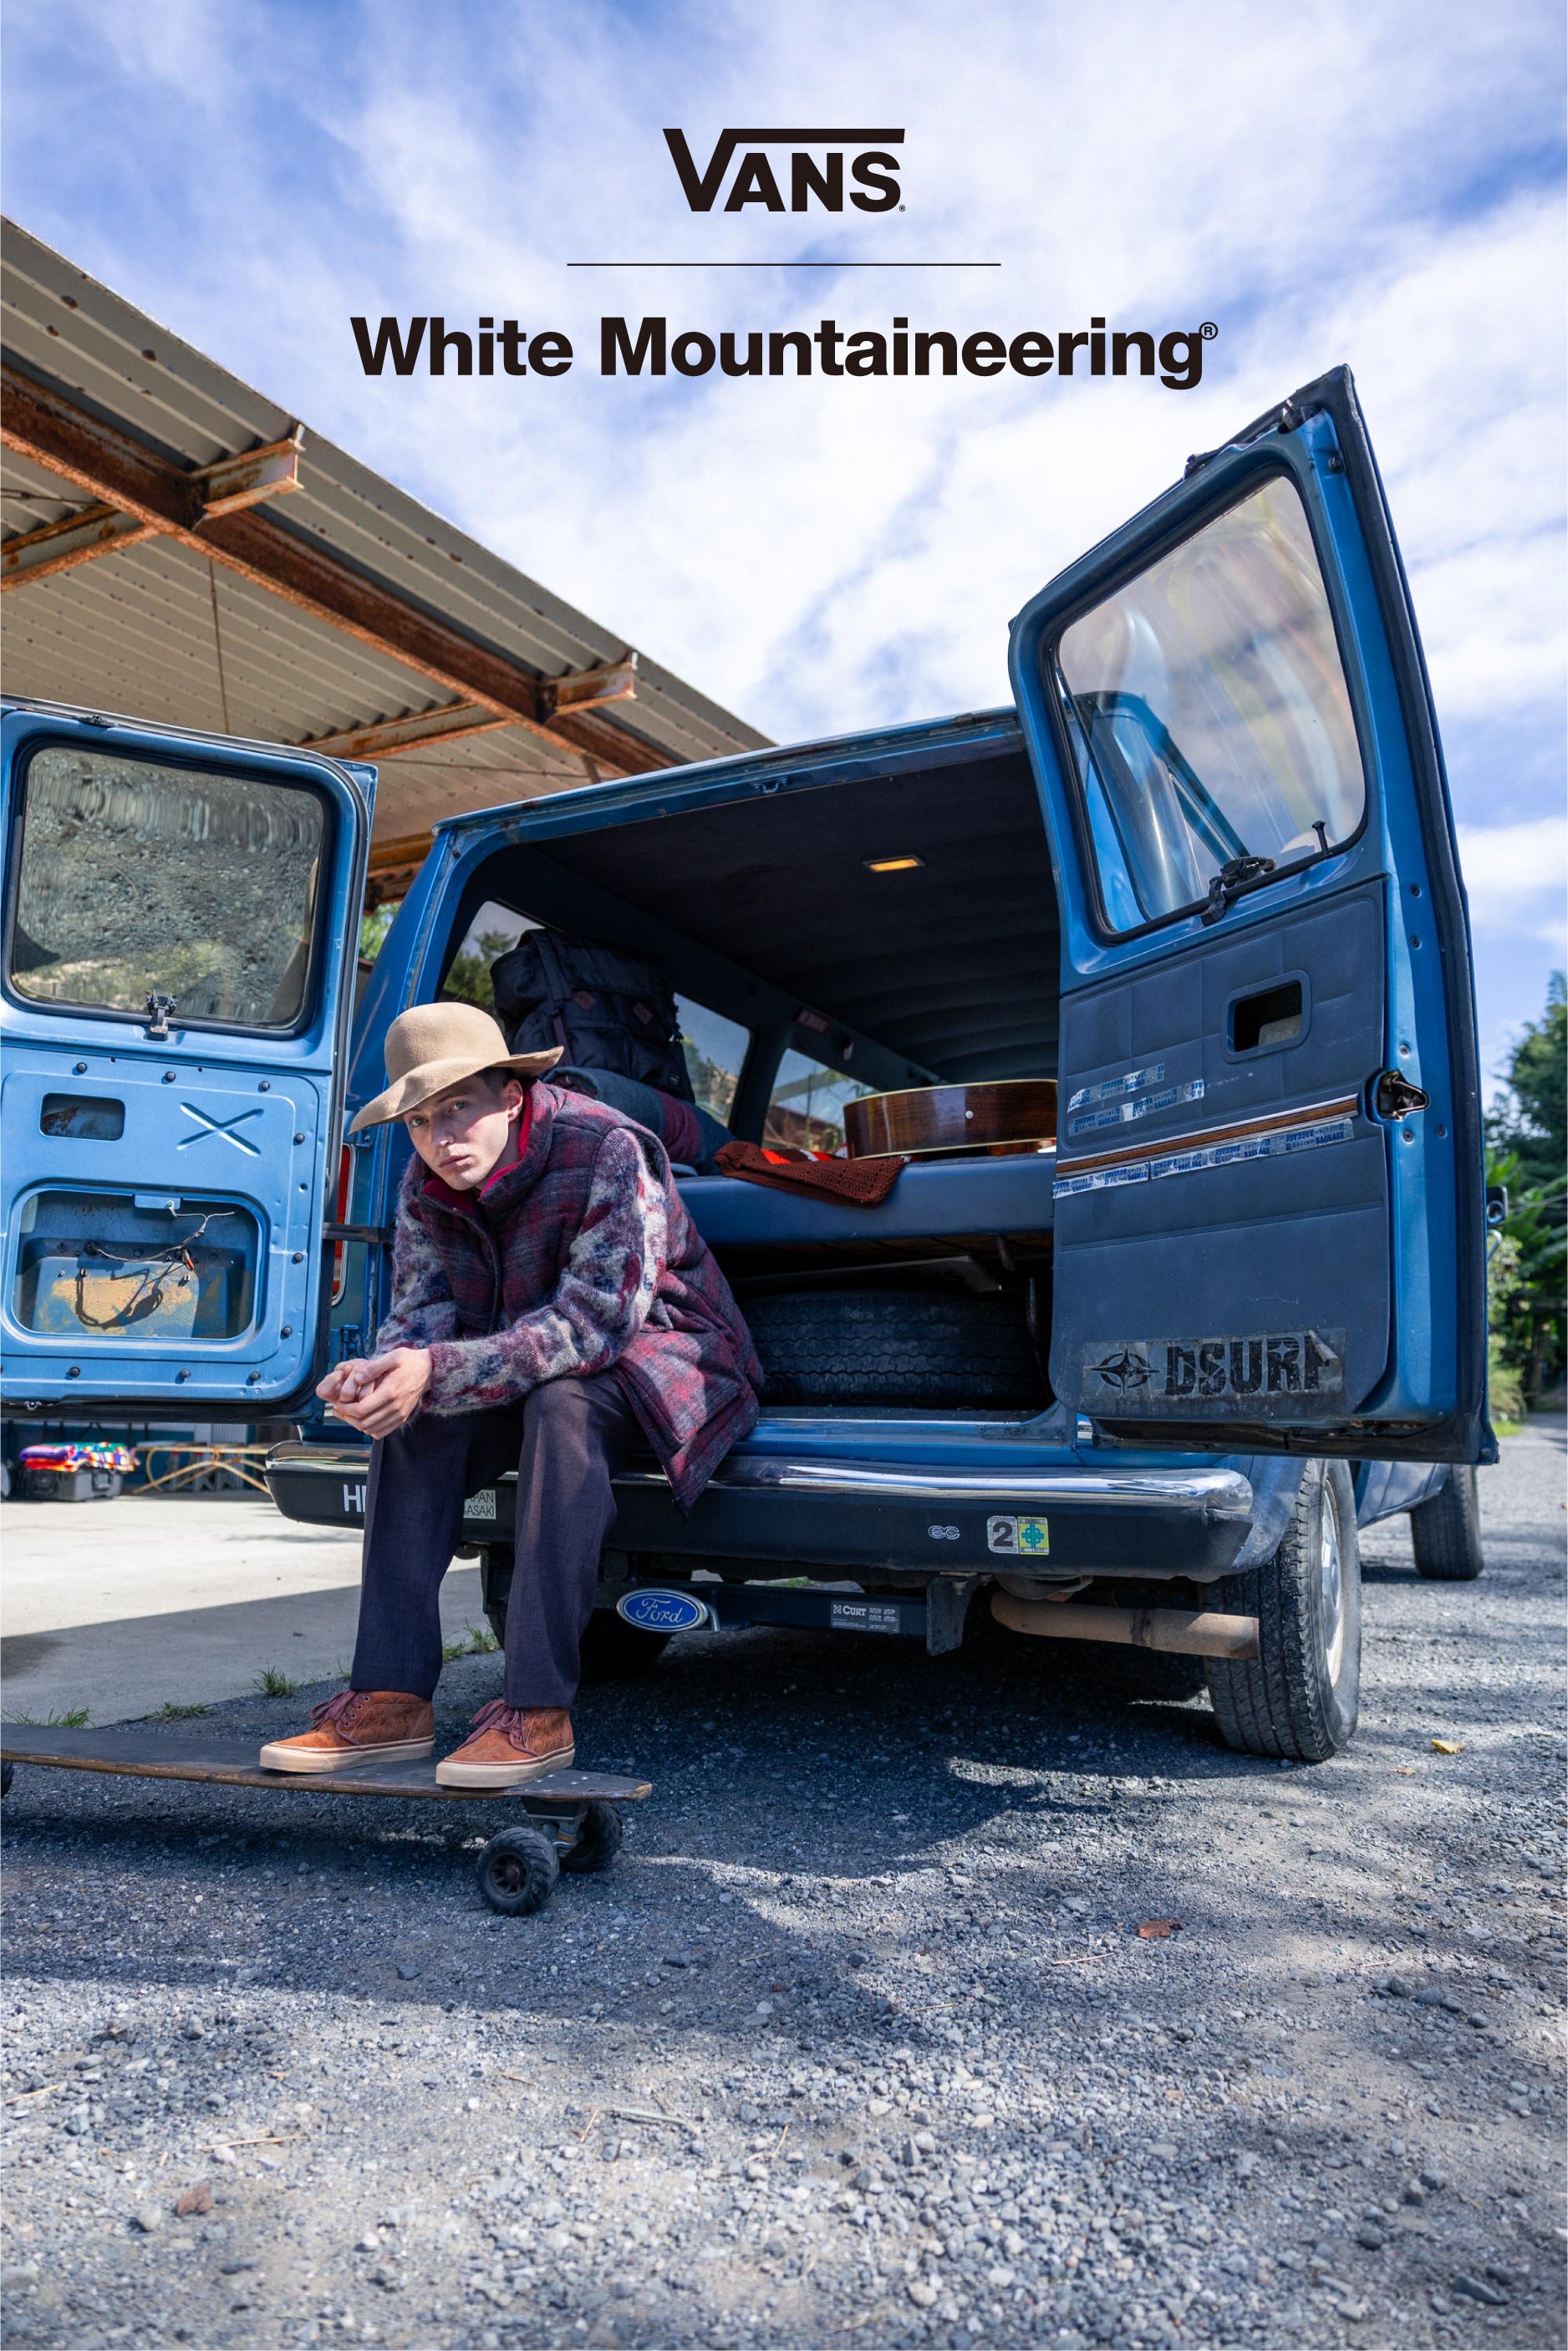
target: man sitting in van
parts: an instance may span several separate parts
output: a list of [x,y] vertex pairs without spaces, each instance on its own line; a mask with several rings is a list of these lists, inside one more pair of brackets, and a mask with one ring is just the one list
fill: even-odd
[[541,1082],[559,1050],[512,1054],[496,1019],[474,1005],[444,1002],[405,1010],[387,1031],[388,1088],[353,1121],[353,1133],[401,1120],[415,1149],[400,1193],[393,1244],[393,1297],[371,1358],[340,1363],[318,1387],[339,1416],[371,1437],[359,1631],[349,1687],[313,1710],[313,1729],[262,1749],[265,1768],[327,1771],[361,1760],[423,1757],[434,1748],[433,1697],[442,1663],[439,1586],[462,1534],[465,1498],[517,1467],[515,1564],[507,1619],[505,1694],[475,1717],[469,1740],[436,1768],[444,1785],[507,1787],[572,1764],[580,1642],[595,1602],[601,1548],[616,1513],[612,1481],[642,1439],[653,1447],[683,1509],[690,1507],[729,1447],[756,1424],[762,1373],[728,1285],[681,1203],[661,1144],[607,1103]]

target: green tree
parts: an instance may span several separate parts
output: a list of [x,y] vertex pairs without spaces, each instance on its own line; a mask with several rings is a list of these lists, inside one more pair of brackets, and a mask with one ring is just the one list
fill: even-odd
[[1524,1182],[1530,1186],[1549,1185],[1563,1175],[1568,1161],[1568,981],[1562,972],[1552,975],[1544,1017],[1528,1023],[1510,1056],[1505,1075],[1511,1098],[1496,1106],[1489,1121],[1489,1137],[1496,1150],[1512,1153],[1518,1158]]
[[455,957],[441,988],[444,998],[470,1001],[493,1013],[495,1009],[494,987],[491,977],[491,964],[516,943],[513,937],[500,932],[482,934],[476,946],[465,942],[465,950]]
[[1560,972],[1552,976],[1542,1019],[1528,1023],[1510,1055],[1506,1071],[1508,1092],[1488,1116],[1489,1182],[1507,1187],[1510,1206],[1490,1270],[1494,1360],[1516,1379],[1527,1404],[1539,1405],[1563,1385],[1568,1326],[1563,1281],[1568,1264],[1568,987]]
[[359,956],[361,963],[374,964],[401,905],[400,901],[385,901],[361,916],[359,941]]

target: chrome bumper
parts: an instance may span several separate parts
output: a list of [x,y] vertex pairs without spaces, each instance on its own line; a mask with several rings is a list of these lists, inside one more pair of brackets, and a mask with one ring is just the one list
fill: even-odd
[[[1252,1486],[1239,1471],[1219,1466],[1179,1469],[1091,1467],[1009,1472],[999,1463],[981,1470],[922,1469],[897,1463],[805,1460],[740,1454],[723,1463],[691,1512],[682,1514],[660,1469],[641,1464],[617,1477],[614,1549],[654,1559],[664,1576],[711,1562],[771,1562],[786,1573],[820,1571],[824,1575],[1024,1573],[1050,1580],[1100,1575],[1210,1582],[1225,1573],[1246,1541],[1253,1506]],[[275,1447],[267,1466],[267,1484],[283,1512],[294,1518],[344,1526],[362,1524],[369,1452],[339,1444],[291,1444]],[[467,1500],[464,1531],[475,1541],[511,1542],[516,1478],[509,1475]]]

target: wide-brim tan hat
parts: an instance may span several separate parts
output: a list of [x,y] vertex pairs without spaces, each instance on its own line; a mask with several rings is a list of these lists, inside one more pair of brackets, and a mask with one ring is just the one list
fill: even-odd
[[390,1086],[363,1108],[353,1120],[350,1131],[353,1134],[377,1124],[396,1122],[465,1080],[493,1068],[509,1071],[525,1080],[545,1073],[561,1059],[562,1047],[528,1053],[510,1053],[505,1034],[493,1016],[476,1006],[458,1001],[413,1007],[396,1018],[388,1029],[384,1049]]

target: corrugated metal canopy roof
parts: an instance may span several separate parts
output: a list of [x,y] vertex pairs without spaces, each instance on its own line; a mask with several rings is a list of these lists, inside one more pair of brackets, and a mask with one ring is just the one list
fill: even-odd
[[[20,228],[6,223],[0,296],[5,395],[0,473],[7,689],[21,695],[111,708],[161,722],[288,742],[319,741],[381,766],[374,863],[388,878],[440,817],[591,780],[764,747],[766,738],[664,670],[636,661],[617,638],[333,445],[307,432],[296,449],[297,420]],[[232,463],[259,450],[265,463],[246,469]]]

